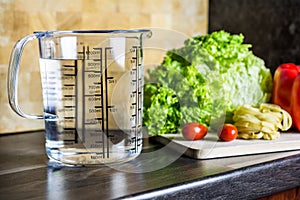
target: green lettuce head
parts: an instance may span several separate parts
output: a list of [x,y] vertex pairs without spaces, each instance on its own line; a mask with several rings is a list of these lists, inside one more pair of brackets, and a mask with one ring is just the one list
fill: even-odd
[[223,30],[206,35],[194,37],[185,41],[184,47],[168,51],[161,65],[152,70],[148,71],[148,77],[145,81],[144,95],[143,122],[148,129],[149,135],[160,135],[166,133],[175,133],[180,131],[180,127],[185,124],[191,122],[198,122],[213,127],[214,124],[223,119],[227,122],[231,122],[233,112],[239,105],[248,104],[258,104],[269,101],[271,97],[272,87],[272,76],[269,69],[265,65],[263,60],[257,57],[250,51],[251,45],[247,44],[243,44],[244,36],[241,34],[237,35],[228,33]]

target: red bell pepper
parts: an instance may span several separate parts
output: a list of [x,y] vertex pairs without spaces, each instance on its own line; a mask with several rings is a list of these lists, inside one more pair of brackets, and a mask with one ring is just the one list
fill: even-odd
[[293,126],[297,128],[300,132],[300,65],[298,66],[292,63],[287,63],[279,66],[276,70],[274,75],[273,94],[272,99],[273,103],[278,105],[280,106],[289,113],[292,117],[293,122]]

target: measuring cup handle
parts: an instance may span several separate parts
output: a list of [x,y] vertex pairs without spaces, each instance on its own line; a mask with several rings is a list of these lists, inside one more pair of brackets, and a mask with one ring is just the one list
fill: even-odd
[[25,118],[32,119],[43,119],[43,115],[32,115],[24,113],[19,106],[18,99],[18,76],[20,64],[21,57],[25,46],[28,42],[32,40],[37,39],[38,36],[36,34],[32,34],[23,38],[16,43],[12,50],[10,58],[10,62],[9,62],[7,83],[8,89],[8,97],[9,103],[12,109],[19,115]]

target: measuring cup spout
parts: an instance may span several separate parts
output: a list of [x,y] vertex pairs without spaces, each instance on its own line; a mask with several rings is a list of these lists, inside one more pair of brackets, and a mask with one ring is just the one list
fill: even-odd
[[150,30],[145,30],[145,33],[143,34],[146,39],[148,39],[152,37],[152,31]]

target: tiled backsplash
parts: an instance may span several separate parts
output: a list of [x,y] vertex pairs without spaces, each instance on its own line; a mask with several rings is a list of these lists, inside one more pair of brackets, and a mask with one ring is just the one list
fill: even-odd
[[[34,31],[41,30],[101,29],[120,29],[149,28],[153,27],[167,29],[177,31],[188,36],[192,36],[207,33],[208,13],[208,0],[100,0],[25,0],[0,0],[0,104],[0,133],[8,133],[40,129],[44,128],[43,120],[30,120],[22,118],[15,114],[9,107],[7,96],[7,88],[6,81],[8,64],[11,50],[16,41]],[[25,48],[21,63],[21,67],[19,77],[19,99],[21,107],[28,113],[37,114],[42,114],[41,84],[39,71],[37,41],[28,44]]]

